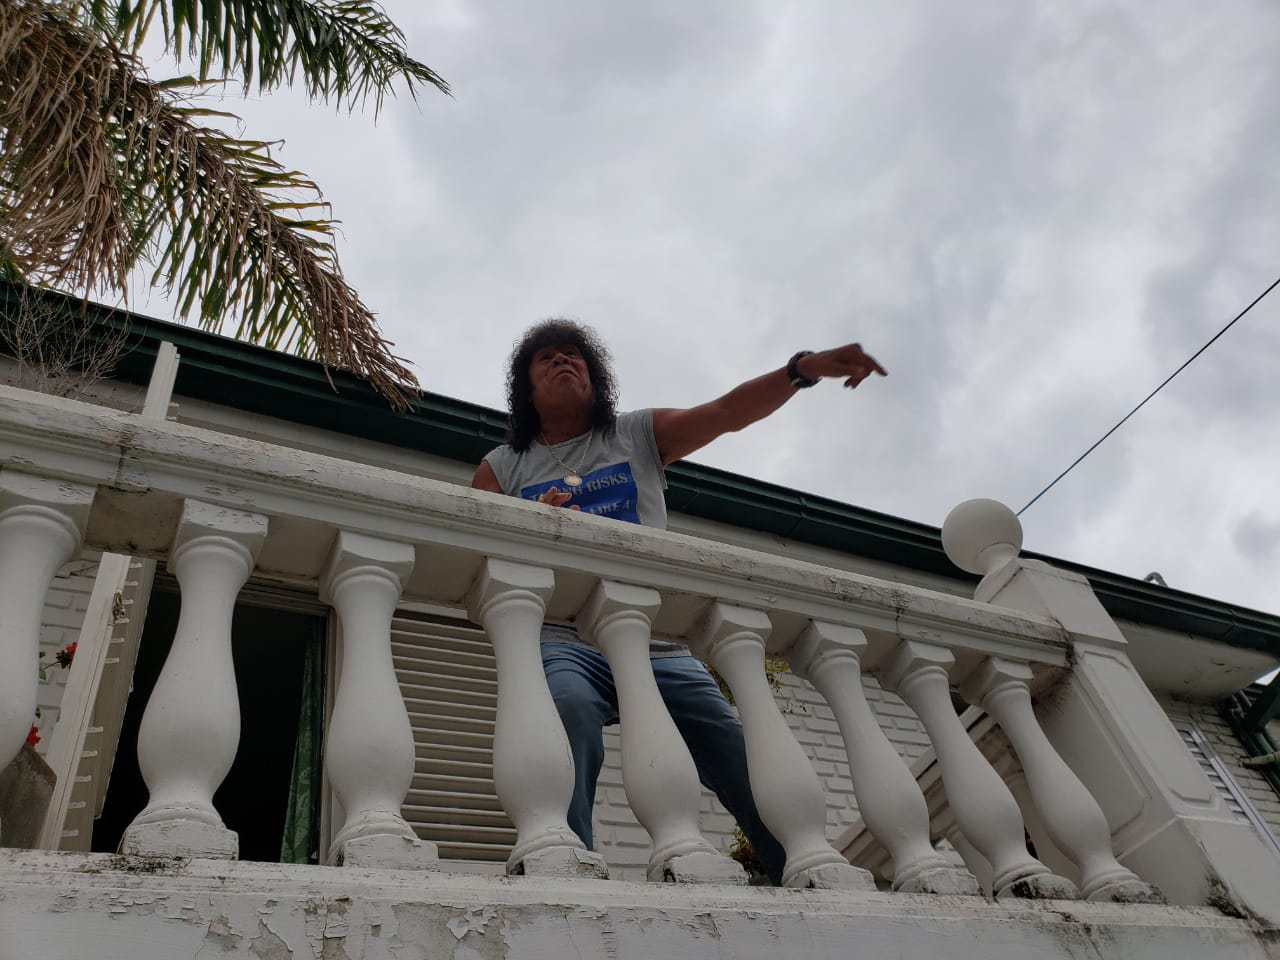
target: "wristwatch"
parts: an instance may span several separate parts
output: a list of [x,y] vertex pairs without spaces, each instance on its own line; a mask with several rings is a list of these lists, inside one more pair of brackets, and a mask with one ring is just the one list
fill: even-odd
[[819,383],[821,378],[806,378],[798,372],[798,363],[800,359],[813,353],[809,350],[800,350],[791,357],[786,366],[786,374],[793,387],[800,389],[812,387]]

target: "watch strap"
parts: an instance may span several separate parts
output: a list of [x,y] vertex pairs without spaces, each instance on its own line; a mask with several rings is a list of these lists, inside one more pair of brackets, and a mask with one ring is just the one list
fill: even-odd
[[798,370],[798,363],[800,359],[813,353],[809,350],[799,350],[789,360],[786,367],[786,374],[793,387],[800,389],[812,387],[820,382],[820,378],[809,379],[800,374]]

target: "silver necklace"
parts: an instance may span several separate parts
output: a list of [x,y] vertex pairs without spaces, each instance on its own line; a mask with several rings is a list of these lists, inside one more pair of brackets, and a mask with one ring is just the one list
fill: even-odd
[[583,482],[581,471],[587,462],[594,436],[594,427],[589,433],[582,459],[576,468],[569,466],[557,455],[551,445],[546,439],[545,434],[542,435],[542,439],[553,459],[566,471],[563,480],[568,487],[575,488],[579,487]]

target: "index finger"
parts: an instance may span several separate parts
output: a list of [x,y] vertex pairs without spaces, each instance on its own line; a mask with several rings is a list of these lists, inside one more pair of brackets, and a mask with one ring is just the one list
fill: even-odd
[[863,349],[860,343],[853,343],[844,348],[845,351],[852,350],[856,356],[861,358],[861,360],[870,365],[871,370],[867,372],[874,372],[878,373],[882,376],[887,376],[887,371],[869,354]]
[[887,371],[869,354],[862,349],[860,344],[854,344],[855,349],[870,365],[873,371],[878,373],[883,376],[887,376]]

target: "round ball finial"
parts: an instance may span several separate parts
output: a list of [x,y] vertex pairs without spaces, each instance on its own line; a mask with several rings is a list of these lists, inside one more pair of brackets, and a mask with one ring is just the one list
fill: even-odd
[[1022,546],[1022,530],[1020,522],[1011,509],[998,501],[987,499],[973,499],[961,503],[951,510],[942,525],[942,544],[947,555],[956,566],[968,572],[984,576],[999,568],[1017,556]]

